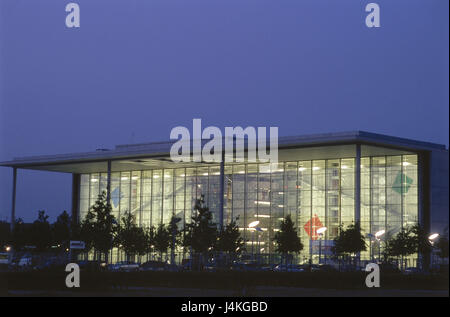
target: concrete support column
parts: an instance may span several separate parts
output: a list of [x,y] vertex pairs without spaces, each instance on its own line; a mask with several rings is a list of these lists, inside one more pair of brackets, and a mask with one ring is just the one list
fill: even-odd
[[16,216],[15,215],[16,198],[16,194],[17,176],[17,169],[15,166],[13,169],[13,175],[12,194],[12,198],[11,217],[11,224],[10,222],[11,233],[12,233],[14,229]]
[[225,159],[225,152],[226,151],[222,150],[222,158],[220,166],[220,205],[219,220],[220,228],[223,228],[224,224],[224,183],[225,179],[224,175]]
[[355,197],[355,223],[357,223],[361,221],[361,214],[360,210],[361,200],[360,196],[361,196],[360,190],[361,180],[361,145],[357,143],[356,148],[355,169],[355,187],[354,191]]
[[74,173],[73,175],[72,173],[72,207],[71,211],[72,221],[77,222],[79,222],[79,210],[80,190],[80,174],[78,174]]
[[107,203],[110,204],[111,202],[111,167],[112,163],[111,160],[108,160],[107,163]]
[[[112,164],[111,160],[108,160],[107,163],[107,181],[106,200],[107,204],[111,205],[111,168]],[[108,263],[109,261],[109,256],[110,252],[106,252],[105,257],[105,262]],[[130,187],[131,185],[131,178],[130,180]],[[118,222],[120,222],[120,218],[119,217]],[[111,240],[111,244],[112,246],[112,242]],[[112,250],[113,249],[109,250],[112,251]]]
[[[358,229],[362,228],[361,227],[361,193],[360,189],[361,185],[361,145],[356,143],[355,171],[355,187],[354,191],[355,197],[355,224],[358,224],[359,228]],[[358,251],[356,258],[356,260],[359,265],[360,259],[360,254]]]
[[[427,234],[431,233],[430,218],[430,154],[425,152],[418,154],[418,212],[418,224]],[[429,271],[431,263],[432,254],[419,254],[419,264],[424,271]]]

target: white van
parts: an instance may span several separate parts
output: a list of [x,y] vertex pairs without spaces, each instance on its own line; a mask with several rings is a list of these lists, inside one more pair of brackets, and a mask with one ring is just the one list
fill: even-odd
[[19,261],[17,265],[20,267],[22,267],[31,266],[32,264],[32,257],[28,256],[23,256]]
[[10,262],[9,253],[3,253],[5,252],[1,253],[0,254],[0,265],[8,265]]

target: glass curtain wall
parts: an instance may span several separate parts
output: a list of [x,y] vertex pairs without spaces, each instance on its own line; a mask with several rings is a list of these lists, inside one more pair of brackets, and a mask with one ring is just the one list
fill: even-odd
[[[245,240],[246,253],[262,262],[277,263],[280,259],[276,253],[273,238],[283,218],[289,214],[294,222],[304,247],[303,251],[293,259],[298,263],[326,261],[330,259],[333,240],[339,233],[339,225],[346,227],[355,221],[355,159],[351,157],[321,160],[292,161],[273,164],[238,164],[225,166],[224,185],[224,225],[235,219]],[[115,172],[111,173],[111,200],[114,216],[119,220],[127,210],[131,212],[140,226],[147,227],[168,224],[173,213],[181,218],[180,227],[191,222],[192,212],[196,199],[203,195],[208,206],[213,213],[215,222],[220,223],[220,165],[190,168],[160,169],[140,171]],[[364,261],[377,257],[383,242],[371,238],[377,231],[386,230],[383,239],[395,235],[401,227],[417,223],[418,211],[417,155],[361,157],[361,227],[367,239],[368,250],[360,255]],[[101,191],[106,190],[106,173],[81,174],[80,193],[80,219],[83,219]],[[111,261],[124,260],[124,254],[113,249]],[[323,235],[317,234],[317,228],[328,227]]]
[[[417,155],[400,155],[396,156],[390,156],[368,157],[361,159],[361,227],[366,237],[367,251],[360,255],[366,260],[378,259],[381,255],[384,249],[385,241],[394,236],[404,227],[409,227],[418,223],[418,208],[419,204],[418,189],[418,159]],[[409,265],[416,265],[417,255],[413,255],[407,259]],[[386,231],[378,240],[375,236],[376,232]]]

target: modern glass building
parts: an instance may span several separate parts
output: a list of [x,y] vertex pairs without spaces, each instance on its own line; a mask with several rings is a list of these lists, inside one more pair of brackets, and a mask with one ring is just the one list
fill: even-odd
[[[236,219],[246,244],[246,253],[264,262],[275,263],[279,261],[273,240],[282,219],[290,214],[305,248],[295,259],[299,263],[311,261],[315,263],[329,261],[333,240],[338,234],[340,226],[347,226],[358,221],[366,238],[367,250],[359,255],[362,260],[377,258],[385,240],[394,235],[403,227],[419,223],[429,232],[443,232],[448,225],[448,151],[446,146],[364,132],[350,132],[279,138],[279,163],[174,163],[169,155],[172,142],[124,145],[118,145],[115,149],[76,154],[20,158],[0,164],[14,168],[13,215],[14,211],[16,169],[23,168],[73,173],[72,215],[81,221],[101,191],[107,192],[116,218],[131,210],[140,226],[147,227],[169,222],[172,215],[176,215],[182,219],[180,226],[190,222],[195,201],[203,195],[207,205],[214,214],[214,221],[220,226]],[[123,259],[122,253],[114,249],[110,256],[112,261]],[[328,228],[323,234],[317,234],[317,228]],[[377,240],[375,233],[385,231]],[[409,259],[415,264],[418,255]],[[258,225],[249,228],[256,220]]]

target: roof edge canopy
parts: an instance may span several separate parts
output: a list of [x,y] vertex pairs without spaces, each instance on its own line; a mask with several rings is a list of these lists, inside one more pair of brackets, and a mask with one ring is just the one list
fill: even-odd
[[[0,166],[42,170],[53,170],[49,166],[68,164],[76,164],[135,158],[136,159],[145,157],[150,158],[158,158],[167,160],[171,147],[176,141],[118,145],[113,150],[101,149],[96,151],[64,154],[38,156],[18,157],[10,161],[0,162]],[[445,145],[426,142],[361,131],[355,131],[351,132],[329,133],[298,136],[281,137],[277,140],[279,149],[285,149],[299,147],[319,146],[324,145],[355,144],[359,143],[385,147],[395,148],[414,152],[438,150],[446,150]],[[207,142],[208,140],[201,141]]]

